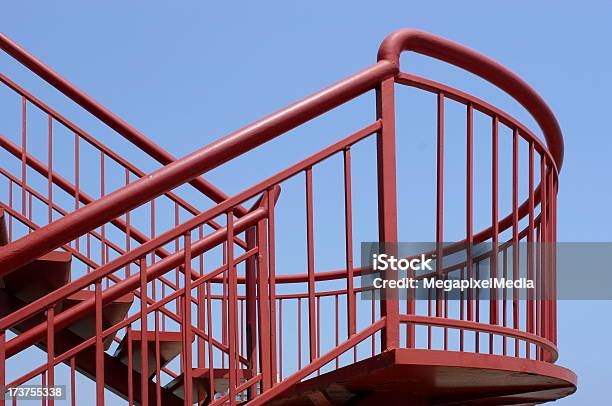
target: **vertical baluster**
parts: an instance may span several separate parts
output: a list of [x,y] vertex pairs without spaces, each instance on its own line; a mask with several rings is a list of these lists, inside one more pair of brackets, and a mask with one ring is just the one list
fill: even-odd
[[283,374],[283,369],[282,371],[283,365],[283,328],[282,324],[283,316],[283,299],[281,298],[279,299],[278,326],[278,330],[279,352],[279,374],[280,380],[282,380]]
[[[534,231],[534,227],[535,217],[534,213],[535,209],[534,186],[534,153],[535,149],[534,142],[530,140],[529,147],[529,164],[528,187],[528,205],[529,209],[528,220],[529,221],[527,239],[527,279],[534,280],[534,268],[533,263],[534,259],[533,255]],[[530,288],[527,292],[527,332],[534,333],[534,298],[533,292]],[[531,344],[527,342],[526,345],[526,357],[531,359]]]
[[[28,220],[31,222],[33,222],[33,209],[32,211],[33,203],[33,196],[31,192],[28,192]],[[29,227],[29,232],[33,231],[32,227]]]
[[[476,322],[480,322],[480,288],[476,288],[475,319]],[[478,353],[480,352],[480,333],[476,330],[475,337],[475,352]],[[480,271],[480,262],[476,262],[475,267],[476,279],[480,279],[481,276]]]
[[[541,321],[541,312],[542,290],[541,258],[541,249],[542,245],[541,234],[541,224],[542,214],[540,210],[540,223],[536,227],[536,251],[535,255],[536,289],[535,318],[535,332],[538,336],[542,336]],[[542,349],[538,346],[536,350],[536,360],[542,360]],[[542,190],[540,187],[540,193]]]
[[4,406],[5,404],[6,367],[6,355],[5,350],[6,338],[6,334],[5,330],[0,330],[0,406]]
[[128,406],[134,406],[134,395],[133,390],[134,386],[133,381],[133,353],[132,330],[131,325],[128,325],[126,331],[125,339],[127,339],[127,351],[128,359],[127,357],[128,369],[127,367],[128,375]]
[[[316,301],[316,329],[317,333],[316,340],[316,358],[319,358],[320,354],[321,337],[320,336],[320,321],[321,307],[320,296],[317,296]],[[317,375],[320,375],[320,367],[317,371]]]
[[275,271],[275,223],[274,200],[271,188],[266,191],[268,206],[268,245],[269,243],[268,254],[269,286],[270,291],[269,296],[270,304],[270,349],[270,360],[271,376],[273,384],[277,382],[276,351],[276,331],[276,308]]
[[[11,215],[12,216],[8,216],[8,241],[12,241],[13,221],[13,216]],[[9,207],[13,209],[13,182],[10,178],[9,181]]]
[[[100,195],[101,197],[105,196],[105,164],[104,153],[100,150],[100,172],[101,176],[100,181]],[[105,235],[106,228],[104,223],[101,226],[101,263],[102,265],[106,264],[107,259],[106,254],[106,233]],[[106,281],[107,283],[107,288],[109,283],[108,277]]]
[[[548,315],[546,305],[548,297],[548,291],[547,268],[548,264],[547,259],[547,250],[548,234],[547,230],[548,218],[548,212],[547,208],[548,202],[547,189],[546,162],[545,156],[542,156],[540,168],[541,200],[541,208],[540,217],[541,225],[540,229],[541,237],[541,266],[540,270],[541,274],[541,299],[540,303],[541,307],[541,336],[548,339],[547,332]],[[542,355],[543,359],[546,360],[546,356],[543,352]]]
[[550,187],[549,193],[551,200],[551,278],[551,287],[552,291],[551,298],[551,337],[553,343],[557,344],[557,319],[556,315],[557,311],[557,290],[556,267],[556,227],[557,222],[556,218],[557,214],[557,191],[558,187],[553,167],[551,166],[549,183]]
[[[174,208],[174,227],[178,226],[179,222],[179,212],[177,203],[175,201]],[[155,225],[155,205],[153,200],[152,202],[152,211],[153,215],[152,220],[152,227],[153,239],[156,234]],[[179,289],[180,279],[180,272],[178,267],[174,270],[175,274],[175,279],[176,289]],[[182,310],[182,306],[180,302],[180,297],[177,297],[175,304],[176,312],[180,317]],[[182,372],[183,364],[183,355],[181,352],[179,355],[179,365]],[[175,241],[175,252],[179,252],[179,240],[178,237]]]
[[[150,203],[150,227],[151,239],[155,239],[157,234],[156,231],[156,199],[152,199]],[[151,261],[151,265],[155,263],[155,251],[150,252]],[[175,239],[175,252],[179,251],[178,250],[178,239]],[[178,277],[177,276],[176,284],[177,288],[179,284]],[[178,304],[178,298],[177,300],[177,306]]]
[[[198,327],[201,331],[205,331],[205,311],[204,300],[205,302],[204,293],[205,287],[203,283],[200,283],[197,288],[197,293],[198,301],[197,305]],[[204,368],[206,361],[205,342],[202,338],[198,338],[197,345],[198,357],[198,368]],[[199,276],[201,277],[205,275],[204,262],[204,252],[199,257]],[[203,237],[203,227],[201,224],[198,229],[200,241]],[[201,403],[204,399],[197,399]],[[164,296],[162,293],[162,299]]]
[[243,300],[239,298],[238,301],[238,308],[240,315],[239,319],[240,323],[240,326],[238,332],[239,350],[238,355],[244,354],[244,325],[245,327],[244,319],[244,315]]
[[[444,93],[439,92],[437,102],[437,156],[436,207],[436,266],[437,278],[444,279],[443,260],[443,220],[444,210],[443,206],[444,200]],[[436,288],[436,317],[442,317],[442,291]],[[445,328],[445,337],[447,333]]]
[[74,356],[70,358],[70,371],[71,393],[71,402],[72,406],[76,406],[76,365],[75,358]]
[[[90,258],[91,258],[91,233],[87,233],[86,238],[86,249],[87,257]],[[87,266],[87,272],[88,274],[91,270],[91,268],[89,264]]]
[[[470,102],[467,107],[467,116],[466,121],[467,125],[466,138],[466,269],[469,280],[472,276],[472,257],[473,235],[473,107]],[[464,331],[460,329],[460,345],[462,348],[463,342]],[[473,311],[471,304],[467,304],[469,308],[468,312]]]
[[[339,302],[338,304],[339,299],[339,295],[335,293],[334,297],[335,303],[335,347],[338,347],[339,343]],[[336,357],[335,361],[336,367],[337,370],[339,367],[339,357]]]
[[[464,303],[465,295],[462,289],[460,292],[460,320],[465,320],[465,305]],[[464,329],[460,329],[459,342],[459,351],[462,352],[464,351]],[[465,268],[461,266],[460,273],[460,279],[462,280],[464,279],[466,275]]]
[[[491,268],[491,278],[497,278],[498,274],[499,240],[498,205],[499,198],[498,191],[499,180],[498,168],[499,164],[498,159],[498,133],[499,121],[497,115],[494,115],[492,125],[492,163],[491,206],[492,247]],[[495,325],[499,324],[498,315],[498,290],[491,287],[490,292],[489,320],[490,324]],[[494,336],[492,333],[489,337],[490,354],[492,354],[494,345],[493,340]]]
[[[548,227],[547,252],[547,259],[548,263],[547,270],[547,285],[548,289],[547,294],[548,321],[547,323],[548,331],[547,338],[554,343],[554,335],[555,321],[554,310],[555,302],[554,298],[555,292],[554,266],[553,261],[555,248],[553,232],[554,228],[554,207],[555,197],[553,194],[553,166],[549,164],[547,174],[547,184],[548,214],[547,223]],[[548,360],[550,363],[550,353]]]
[[[504,327],[508,327],[507,312],[507,289],[505,285],[502,289],[502,322]],[[503,248],[502,255],[502,278],[508,278],[507,253],[507,248]],[[507,355],[507,338],[504,334],[502,342],[502,351],[503,355]]]
[[[79,144],[80,138],[78,134],[74,133],[74,143],[75,151],[74,149],[75,181],[74,210],[76,211],[80,206],[80,157]],[[87,257],[91,259],[90,252],[90,233],[87,233]],[[79,237],[75,241],[76,249],[79,250]],[[87,267],[87,272],[91,271],[89,264]]]
[[[373,300],[370,302],[372,303],[371,312],[371,319],[370,324],[373,324],[376,318],[375,314],[376,312],[375,306],[376,302],[377,301]],[[371,337],[371,356],[374,356],[375,352],[375,337],[374,333]]]
[[[268,244],[267,237],[266,222],[263,220],[257,224],[257,246],[259,247],[258,264],[258,276],[257,280],[258,284],[259,302],[258,300],[259,310],[259,336],[261,341],[260,350],[260,354],[262,378],[261,388],[263,392],[272,386],[271,365],[271,341],[270,312],[270,300],[269,296],[270,288],[270,282],[268,272]],[[267,205],[270,205],[270,199],[266,198]]]
[[96,357],[96,405],[104,405],[104,347],[102,337],[103,326],[102,317],[102,291],[101,280],[97,280],[95,283],[95,317],[96,339],[95,347]]
[[52,118],[50,114],[48,117],[48,155],[47,182],[48,202],[49,200],[48,209],[48,221],[50,224],[53,220],[53,183],[52,179],[53,169],[53,139]]
[[75,169],[75,191],[74,202],[75,210],[79,209],[80,202],[79,204],[80,194],[80,153],[79,149],[80,138],[78,134],[74,133],[74,145],[75,151],[74,149]]
[[[428,317],[432,317],[433,315],[433,305],[432,300],[433,292],[433,288],[428,288],[427,291],[427,313]],[[427,325],[427,349],[431,350],[432,348],[432,329],[431,325]]]
[[298,368],[301,369],[302,367],[302,361],[301,356],[302,352],[301,343],[301,318],[302,320],[301,313],[301,298],[297,298],[297,337],[298,359]]
[[228,314],[229,318],[228,322],[229,344],[229,394],[230,406],[236,405],[237,367],[237,344],[236,340],[237,326],[237,307],[237,292],[236,294],[237,282],[236,271],[234,265],[234,258],[233,241],[234,237],[233,216],[233,211],[227,212],[227,255],[226,262],[229,286],[228,293]]
[[206,286],[206,319],[207,323],[208,347],[209,372],[208,387],[208,392],[209,400],[214,399],[214,353],[212,341],[213,337],[212,309],[211,288],[211,283],[207,281]]
[[22,97],[22,129],[21,152],[21,179],[22,185],[21,189],[22,193],[22,203],[21,207],[23,216],[26,217],[26,200],[27,170],[26,163],[27,155],[26,121],[27,102],[25,97]]
[[[192,349],[191,343],[192,339],[191,310],[191,232],[189,231],[184,234],[184,251],[185,255],[184,264],[184,296],[183,301],[184,305],[183,320],[183,341],[185,390],[185,404],[190,406],[193,404],[192,397],[192,359],[191,355]],[[228,223],[228,233],[230,232],[230,227]],[[231,230],[233,232],[233,227]]]
[[[245,234],[247,246],[247,251],[257,247],[257,254],[250,256],[246,261],[245,273],[246,311],[246,336],[247,358],[249,361],[249,368],[254,374],[257,370],[257,336],[256,332],[257,326],[257,278],[256,274],[257,268],[257,257],[261,248],[257,246],[257,232],[255,227],[250,227]],[[248,400],[253,399],[256,395],[256,388],[253,386],[248,389]]]
[[[518,129],[514,127],[513,134],[513,174],[512,207],[513,235],[512,233],[513,245],[512,251],[513,253],[512,268],[514,281],[519,279],[519,235],[518,224],[519,220],[518,205],[518,189],[519,177],[518,173],[519,147],[519,136]],[[515,330],[520,328],[519,321],[520,312],[519,303],[519,293],[518,289],[512,288],[513,302],[513,319],[512,326]],[[515,356],[519,356],[519,341],[514,338],[515,348]]]
[[[47,308],[47,316],[46,320],[47,324],[47,368],[48,384],[48,388],[52,388],[54,385],[54,372],[55,350],[54,322],[54,305],[52,305]],[[48,406],[54,406],[54,397],[49,395],[48,400]]]
[[[125,236],[126,240],[125,244],[126,248],[126,253],[131,251],[131,235],[130,237],[131,230],[131,220],[130,211],[127,211],[125,215],[126,219],[126,225]],[[131,261],[126,265],[125,274],[125,278],[131,276]],[[128,186],[130,179],[130,172],[126,167],[125,172],[125,185]]]
[[146,271],[147,267],[145,254],[140,260],[140,308],[141,330],[141,338],[140,342],[141,348],[141,404],[144,406],[148,406],[148,329],[147,294],[147,278]]
[[[379,242],[397,244],[397,209],[396,176],[395,116],[394,95],[394,77],[382,81],[376,90],[376,102],[377,118],[382,120],[382,127],[377,136],[377,166]],[[381,336],[381,349],[399,348],[399,304],[395,290],[391,289],[385,292],[380,304],[381,315],[386,316],[386,324]],[[397,279],[397,272],[391,272],[387,271],[385,276],[389,279]],[[395,250],[387,254],[395,255]]]
[[[347,337],[353,336],[356,332],[356,320],[355,311],[356,311],[354,290],[353,249],[352,204],[352,190],[351,167],[351,157],[350,148],[348,147],[343,151],[344,171],[344,194],[345,216],[345,262],[347,273],[347,326],[348,328]],[[356,356],[356,351],[354,355]]]
[[315,276],[314,261],[313,220],[313,203],[312,180],[312,167],[305,170],[306,178],[306,205],[307,227],[307,258],[308,280],[308,303],[309,325],[309,345],[310,363],[316,358],[316,335],[317,333],[315,307]]
[[[222,343],[227,345],[228,341],[228,336],[227,321],[228,317],[227,308],[227,301],[226,299],[228,287],[228,275],[225,270],[222,274],[222,295],[223,297],[221,301],[222,336]],[[224,263],[227,263],[227,243],[225,242],[223,243],[222,254]],[[225,359],[226,358],[222,357],[222,367],[225,368]]]
[[160,333],[159,316],[159,310],[154,310],[155,333],[154,337],[155,343],[155,363],[156,371],[155,369],[156,379],[155,391],[156,395],[156,405],[161,405],[161,366],[160,343],[160,338],[159,331]]

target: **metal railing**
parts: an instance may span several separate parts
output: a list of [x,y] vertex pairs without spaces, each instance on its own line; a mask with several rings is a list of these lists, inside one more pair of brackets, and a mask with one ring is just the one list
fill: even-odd
[[[299,381],[394,348],[435,348],[435,336],[442,335],[441,347],[449,353],[467,351],[549,362],[557,360],[555,300],[518,299],[517,292],[503,289],[484,301],[475,290],[452,302],[440,291],[432,292],[420,309],[413,296],[372,301],[358,300],[365,290],[356,284],[362,269],[354,264],[352,152],[355,146],[374,137],[378,204],[369,214],[378,220],[378,241],[395,243],[398,239],[396,173],[395,90],[399,85],[417,88],[437,95],[437,136],[435,233],[442,277],[476,275],[484,261],[491,261],[494,272],[516,276],[523,272],[540,281],[554,280],[554,254],[545,251],[529,252],[526,270],[519,269],[518,242],[555,242],[557,178],[564,152],[560,129],[548,106],[525,82],[495,62],[453,42],[415,30],[403,30],[392,34],[382,43],[377,64],[168,165],[96,200],[88,200],[79,210],[70,213],[56,209],[51,198],[23,188],[26,197],[42,200],[63,216],[34,231],[0,249],[0,275],[6,275],[54,248],[71,248],[70,242],[91,234],[92,238],[105,238],[95,230],[164,194],[173,200],[173,189],[228,161],[235,158],[344,103],[372,90],[376,92],[376,119],[359,130],[232,197],[225,197],[212,208],[193,214],[165,232],[142,239],[141,243],[99,263],[85,275],[12,313],[0,320],[0,362],[4,378],[5,361],[45,339],[52,349],[55,335],[92,313],[96,319],[96,335],[58,355],[51,350],[47,362],[7,384],[9,388],[44,374],[50,383],[59,363],[74,365],[80,353],[95,350],[97,402],[104,403],[106,337],[130,337],[130,330],[153,331],[155,352],[154,380],[140,374],[140,393],[134,393],[133,365],[127,365],[128,390],[123,395],[129,402],[160,404],[168,400],[164,381],[182,376],[186,405],[195,402],[192,392],[203,370],[208,394],[215,395],[215,370],[227,370],[227,390],[211,400],[211,404],[235,404],[244,398],[258,405],[269,401]],[[485,255],[468,252],[464,263],[444,266],[444,174],[445,104],[448,99],[465,107],[466,131],[465,238],[457,244],[464,246],[490,241],[493,249]],[[541,127],[547,145],[513,117],[479,99],[456,89],[399,71],[399,56],[405,49],[433,57],[475,73],[505,91],[528,110]],[[341,270],[320,272],[316,265],[314,213],[316,172],[322,163],[339,156],[341,163],[345,264]],[[278,269],[276,202],[285,197],[284,183],[303,177],[304,213],[293,212],[295,223],[304,218],[306,274],[288,274]],[[473,117],[476,111],[489,117],[491,133],[491,223],[485,230],[474,230]],[[499,213],[499,139],[502,127],[512,134],[512,204],[510,213]],[[124,320],[113,326],[102,328],[102,307],[130,292],[139,298]],[[159,332],[181,332],[182,348],[179,365],[160,365]],[[520,143],[527,143],[528,199],[521,201],[518,188]],[[95,291],[92,298],[67,309],[54,310],[71,295],[86,288]],[[4,344],[5,332],[36,316],[39,321]],[[216,249],[223,250],[221,266],[205,268],[205,255]],[[149,337],[143,333],[136,344],[146,355]],[[43,165],[17,150],[25,166]],[[6,174],[19,187],[27,186],[27,178]],[[27,223],[27,214],[6,205],[10,213]],[[68,182],[42,169],[52,183]],[[258,202],[249,210],[241,208],[254,197]],[[175,250],[159,255],[165,247],[174,245]],[[503,241],[502,232],[511,230],[511,237]],[[139,271],[124,273],[130,264]],[[144,354],[141,371],[149,362]],[[207,233],[203,226],[217,224]],[[174,272],[175,280],[166,279],[169,272]],[[127,360],[132,360],[130,343]]]

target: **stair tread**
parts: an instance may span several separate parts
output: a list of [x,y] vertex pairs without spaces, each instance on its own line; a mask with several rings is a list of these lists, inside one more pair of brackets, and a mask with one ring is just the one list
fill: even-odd
[[72,255],[64,251],[52,251],[9,274],[0,277],[0,287],[26,303],[30,303],[43,296],[65,285],[70,281],[71,265]]
[[[103,329],[106,329],[124,320],[133,302],[134,297],[133,293],[129,293],[107,304],[103,308]],[[95,333],[95,314],[90,314],[68,327],[72,331],[79,336],[85,339],[92,337]],[[91,299],[95,296],[95,291],[83,290],[71,295],[63,301],[63,308],[67,309],[81,302]],[[114,339],[114,335],[110,335],[105,338],[104,343],[105,351],[110,347]]]
[[[128,340],[132,340],[132,366],[134,370],[140,373],[142,369],[141,348],[140,342],[142,335],[141,330],[130,330],[130,332],[124,336],[119,346],[113,355],[126,365],[128,362]],[[158,336],[160,351],[160,365],[163,367],[181,353],[183,344],[182,333],[178,332],[158,331]],[[147,343],[148,376],[152,377],[156,370],[155,346],[156,336],[156,331],[146,331],[145,336]]]

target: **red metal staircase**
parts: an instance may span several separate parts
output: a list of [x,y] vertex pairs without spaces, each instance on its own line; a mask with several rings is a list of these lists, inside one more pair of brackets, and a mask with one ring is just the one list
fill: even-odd
[[[499,64],[459,44],[416,30],[399,30],[386,38],[379,51],[378,63],[178,160],[3,35],[0,46],[6,53],[137,148],[158,169],[149,174],[1,73],[0,80],[20,107],[20,134],[0,134],[4,162],[0,171],[0,387],[13,388],[32,383],[68,385],[67,401],[103,404],[122,400],[130,404],[275,404],[306,405],[386,403],[428,405],[538,404],[574,393],[577,376],[556,364],[555,256],[544,250],[530,251],[523,270],[515,248],[521,242],[550,244],[555,241],[557,178],[563,160],[563,140],[557,121],[545,102],[527,83]],[[492,248],[484,254],[468,251],[465,262],[440,267],[445,277],[478,274],[487,262],[496,274],[531,276],[541,282],[542,301],[532,297],[520,301],[516,291],[501,289],[485,301],[475,292],[451,302],[438,291],[430,295],[422,308],[410,294],[404,298],[389,296],[379,302],[361,300],[366,291],[357,284],[362,270],[355,262],[354,214],[354,147],[375,138],[377,204],[368,213],[378,221],[378,242],[398,241],[395,118],[395,90],[400,86],[433,93],[437,104],[436,191],[430,202],[436,205],[435,242],[441,247],[445,235],[444,170],[445,104],[452,101],[465,109],[466,128],[465,211],[464,247],[488,241]],[[360,129],[233,196],[228,196],[201,175],[368,92],[376,93],[376,118]],[[540,127],[544,141],[511,116],[484,101],[446,85],[399,71],[401,52],[412,51],[447,62],[479,76],[508,93],[530,113]],[[326,201],[313,186],[320,166],[334,158],[341,159],[344,265],[338,270],[322,270],[316,265],[314,203]],[[284,251],[277,249],[277,204],[283,197],[283,184],[302,176],[305,211],[305,274],[291,272],[276,266]],[[490,121],[491,221],[486,229],[474,230],[474,115],[481,114]],[[500,136],[511,137],[512,181],[510,187],[499,180]],[[513,202],[509,213],[500,212],[499,192],[508,186]],[[84,378],[95,382],[95,393],[85,394],[77,388]],[[519,193],[519,172],[527,172],[526,193]],[[46,124],[33,127],[28,119],[38,114]],[[439,248],[441,264],[448,252]],[[63,370],[70,381],[58,379]]]

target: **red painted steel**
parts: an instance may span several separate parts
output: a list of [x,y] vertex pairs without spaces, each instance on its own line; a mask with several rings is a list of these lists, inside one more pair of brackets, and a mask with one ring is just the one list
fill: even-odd
[[[526,83],[501,65],[459,44],[416,30],[399,30],[382,41],[377,64],[177,160],[7,38],[0,35],[0,47],[69,98],[165,166],[148,175],[0,73],[0,81],[20,97],[20,146],[0,135],[0,146],[18,162],[17,174],[0,167],[0,179],[6,180],[8,200],[0,205],[0,299],[12,305],[0,318],[0,386],[15,387],[36,378],[49,385],[57,382],[56,367],[61,363],[69,364],[71,398],[75,404],[79,371],[94,379],[96,404],[104,404],[109,389],[132,404],[265,404],[393,401],[399,399],[429,405],[449,389],[435,377],[444,375],[460,386],[464,402],[500,402],[513,393],[528,402],[552,400],[575,391],[576,376],[556,364],[555,254],[547,245],[528,246],[526,274],[538,280],[538,294],[520,302],[516,290],[500,289],[484,300],[479,289],[470,290],[456,302],[437,289],[421,307],[410,290],[405,299],[388,289],[380,302],[360,300],[366,291],[354,282],[363,270],[354,264],[354,184],[352,147],[364,140],[375,138],[377,209],[370,208],[370,217],[378,219],[378,240],[385,243],[398,240],[397,156],[395,91],[403,86],[435,94],[437,101],[435,228],[438,278],[482,275],[489,260],[495,275],[519,277],[519,242],[555,242],[557,178],[563,157],[563,140],[555,117],[540,96]],[[229,198],[206,181],[201,175],[369,91],[376,92],[376,119],[357,131]],[[402,51],[412,51],[447,62],[479,76],[507,92],[529,111],[540,127],[547,144],[511,116],[480,99],[437,82],[400,72],[399,59]],[[316,205],[328,196],[318,196],[314,169],[334,157],[341,157],[344,270],[320,270]],[[452,202],[445,190],[445,104],[453,102],[465,106],[465,239],[449,246],[442,246],[448,226],[443,219]],[[285,254],[276,234],[281,220],[275,209],[284,182],[304,175],[305,213],[296,213],[295,220],[304,219],[305,274],[286,274],[276,259]],[[474,231],[474,157],[475,153],[474,114],[488,116],[491,127],[491,177],[491,226]],[[13,284],[14,276],[31,277],[31,262],[58,248],[72,257],[73,278],[22,301]],[[511,213],[500,213],[500,152],[501,127],[512,133]],[[68,181],[53,163],[58,139],[54,126],[61,125],[74,134],[74,182]],[[46,162],[39,161],[27,147],[32,137],[28,124],[30,104],[46,114]],[[19,357],[35,344],[48,352],[45,362],[21,376],[7,378],[6,360]],[[85,144],[96,151],[98,198],[83,192],[80,165]],[[190,202],[176,188],[188,183],[218,203],[205,211]],[[110,323],[104,312],[127,293],[138,298],[121,318]],[[478,391],[459,375],[475,369],[487,390]],[[125,185],[112,190],[107,171],[118,164]],[[527,198],[519,194],[520,164],[528,163]],[[162,230],[162,200],[170,203],[172,226]],[[137,229],[137,206],[145,207],[148,232]],[[444,257],[467,248],[465,261],[447,264]],[[490,241],[491,252],[475,253],[470,245]],[[372,387],[379,379],[393,379],[389,392]],[[90,334],[75,335],[85,320],[94,320]],[[74,210],[65,208],[57,189],[74,201]],[[213,251],[221,252],[221,265],[208,265]],[[508,384],[502,388],[487,378],[487,373]],[[44,222],[34,215],[40,203],[44,209]],[[45,187],[36,186],[32,177],[42,176]],[[525,396],[518,375],[533,393]],[[81,301],[70,299],[80,292],[88,292]],[[528,159],[522,156],[521,145],[528,145]],[[370,376],[373,384],[364,386],[363,374]],[[504,241],[503,232],[511,230],[511,238]],[[18,334],[7,340],[7,329]]]

